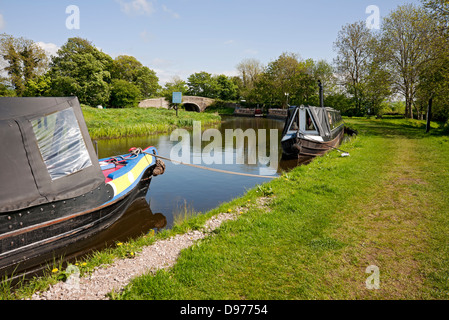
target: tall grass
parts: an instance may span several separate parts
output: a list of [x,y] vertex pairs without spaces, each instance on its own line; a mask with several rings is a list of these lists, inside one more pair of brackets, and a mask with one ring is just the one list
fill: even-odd
[[168,132],[176,128],[191,127],[194,121],[201,121],[203,125],[208,125],[218,123],[222,120],[218,115],[214,114],[204,113],[187,112],[179,109],[177,118],[174,110],[151,108],[98,109],[87,106],[81,106],[87,126],[92,139],[111,138],[119,138],[129,136],[143,136],[155,133],[159,133]]

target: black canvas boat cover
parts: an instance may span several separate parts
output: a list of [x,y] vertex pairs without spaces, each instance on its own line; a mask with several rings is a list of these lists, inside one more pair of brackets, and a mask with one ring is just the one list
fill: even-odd
[[100,186],[104,180],[81,110],[78,99],[74,97],[62,98],[24,98],[0,97],[0,143],[2,152],[0,166],[0,213],[24,209],[33,206],[76,197],[86,193]]

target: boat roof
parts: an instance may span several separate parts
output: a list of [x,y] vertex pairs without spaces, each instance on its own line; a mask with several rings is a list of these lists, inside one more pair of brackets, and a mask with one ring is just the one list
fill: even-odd
[[1,164],[0,177],[2,184],[0,191],[0,213],[19,210],[47,203],[76,197],[86,193],[98,187],[105,181],[87,129],[79,102],[76,97],[41,97],[37,98],[7,97],[0,97],[0,142],[3,151]]
[[[303,108],[310,110],[311,116],[314,118],[315,124],[320,135],[324,137],[331,135],[331,131],[328,114],[330,112],[334,112],[341,113],[337,110],[329,107],[320,107],[305,105],[298,106],[290,106],[288,110],[288,117],[286,123],[290,123],[291,117],[293,117],[296,109]],[[284,130],[286,129],[288,128],[284,128]]]

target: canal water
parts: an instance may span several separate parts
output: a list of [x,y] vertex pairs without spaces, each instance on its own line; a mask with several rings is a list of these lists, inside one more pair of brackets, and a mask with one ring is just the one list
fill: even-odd
[[[165,174],[152,178],[148,192],[140,195],[129,207],[121,218],[106,230],[78,244],[65,254],[64,260],[69,261],[79,258],[95,250],[100,250],[145,234],[153,230],[158,231],[171,228],[178,218],[187,215],[204,213],[237,197],[243,196],[248,190],[271,179],[300,164],[297,160],[282,160],[282,151],[280,141],[285,121],[262,118],[226,117],[221,124],[210,128],[201,128],[197,123],[192,130],[179,129],[169,134],[156,134],[145,137],[131,137],[97,141],[98,157],[103,158],[128,153],[130,148],[134,147],[143,149],[150,146],[157,147],[160,156],[201,166],[243,174],[239,175],[218,172],[177,164],[167,160],[163,160],[166,166]],[[239,138],[232,135],[240,133],[247,133],[250,138],[243,139],[243,145],[238,145]]]
[[[155,146],[161,156],[201,166],[245,174],[276,177],[283,171],[297,165],[294,161],[283,161],[280,142],[284,121],[264,118],[226,117],[221,124],[213,128],[214,136],[209,139],[204,135],[211,132],[210,128],[199,128],[198,123],[195,129],[187,130],[178,130],[172,134],[160,134],[143,137],[132,137],[97,141],[99,158],[127,153],[131,147],[139,147],[143,149],[149,146]],[[128,225],[133,225],[133,214],[130,210],[136,211],[134,224],[145,226],[145,229],[156,229],[171,228],[177,216],[193,212],[197,213],[206,212],[220,205],[244,194],[247,190],[272,179],[242,175],[235,175],[206,170],[174,163],[163,159],[166,166],[165,173],[152,179],[146,198],[149,208],[145,208],[145,204],[141,202],[137,209],[132,207],[127,213]],[[239,128],[245,133],[255,133],[257,143],[248,143],[249,139],[245,138],[243,147],[237,145],[237,138],[229,139],[225,133],[238,133]],[[222,140],[217,147],[216,138],[221,136]],[[183,141],[187,147],[181,149]],[[148,231],[139,229],[138,233]],[[200,131],[202,138],[197,138]],[[142,214],[143,210],[149,214]]]
[[[204,133],[211,132],[210,128],[199,127],[199,122],[195,129],[187,130],[183,129],[169,134],[158,134],[145,137],[131,137],[97,141],[99,158],[127,153],[131,147],[139,147],[143,149],[149,146],[155,146],[161,156],[201,166],[245,174],[276,177],[282,169],[280,138],[285,121],[262,118],[228,117],[218,126],[213,127],[215,136],[209,139],[205,138]],[[206,212],[220,205],[244,194],[247,190],[272,179],[242,175],[235,175],[200,169],[163,160],[166,166],[165,173],[152,179],[146,198],[150,211],[160,219],[149,216],[155,223],[154,229],[172,228],[176,216],[189,212]],[[243,149],[237,145],[237,138],[232,139],[226,139],[226,131],[234,133],[239,129],[247,133],[248,129],[255,134],[257,143],[255,147],[245,137]],[[152,226],[135,220],[135,223],[150,227]],[[219,134],[222,139],[221,143],[214,138]],[[274,146],[270,143],[270,138],[277,140]],[[136,214],[136,219],[142,219],[142,214]],[[259,145],[259,141],[266,141],[265,145]],[[198,135],[201,131],[201,145]],[[126,215],[133,216],[129,211]],[[277,146],[277,150],[272,149]]]

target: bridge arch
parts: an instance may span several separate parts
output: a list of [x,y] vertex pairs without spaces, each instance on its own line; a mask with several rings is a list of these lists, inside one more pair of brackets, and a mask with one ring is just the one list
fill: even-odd
[[199,105],[195,103],[189,102],[183,104],[185,110],[188,111],[192,112],[196,112],[200,113],[202,111]]
[[[216,100],[210,98],[193,96],[183,96],[183,104],[186,111],[197,112],[204,112],[205,109],[213,104]],[[154,99],[150,99],[144,100],[139,103],[139,107],[144,108],[156,107],[157,108],[166,108],[166,109],[170,108],[170,102],[164,98],[156,98]]]

